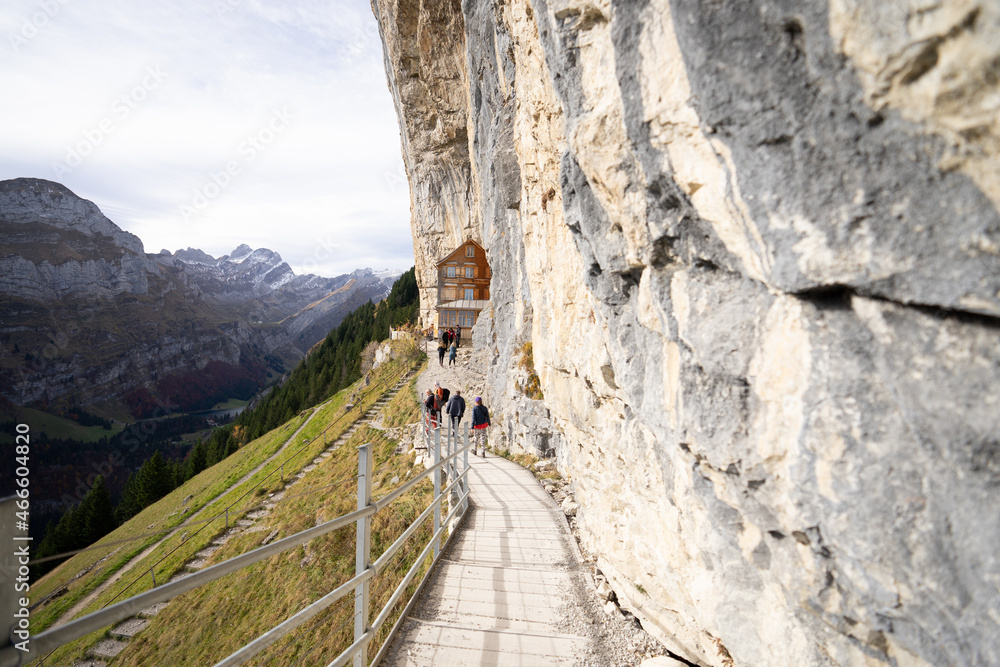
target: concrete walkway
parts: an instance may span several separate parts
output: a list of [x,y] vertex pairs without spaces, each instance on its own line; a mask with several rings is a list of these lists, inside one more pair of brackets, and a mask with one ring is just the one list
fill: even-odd
[[589,639],[560,632],[559,625],[565,609],[582,583],[582,574],[572,549],[572,542],[558,508],[529,472],[514,463],[490,454],[488,458],[470,457],[471,506],[464,525],[448,549],[383,664],[394,666],[498,665],[509,666],[576,665],[584,663]]

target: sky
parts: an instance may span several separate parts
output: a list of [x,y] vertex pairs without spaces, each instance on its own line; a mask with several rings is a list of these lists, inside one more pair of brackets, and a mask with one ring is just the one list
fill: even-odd
[[335,276],[358,268],[405,269],[413,264],[408,187],[402,165],[398,124],[387,84],[377,26],[368,0],[128,0],[3,0],[0,17],[0,179],[28,177],[57,181],[98,206],[107,217],[142,240],[147,252],[195,247],[218,257],[245,243],[278,251],[296,272]]

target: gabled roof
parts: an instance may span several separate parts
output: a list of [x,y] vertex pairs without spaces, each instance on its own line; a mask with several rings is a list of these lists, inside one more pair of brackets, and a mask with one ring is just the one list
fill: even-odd
[[[461,244],[442,259],[437,262],[437,267],[450,260],[463,248],[470,243],[474,245],[485,252],[484,248],[472,238],[464,240]],[[462,254],[461,259],[466,258]]]

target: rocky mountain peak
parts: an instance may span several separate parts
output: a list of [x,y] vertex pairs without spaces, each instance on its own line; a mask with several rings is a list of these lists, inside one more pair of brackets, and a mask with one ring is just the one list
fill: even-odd
[[248,257],[254,251],[248,244],[240,244],[237,248],[232,251],[229,255],[223,258],[235,262],[239,262]]
[[72,294],[106,297],[121,293],[145,294],[148,289],[147,275],[152,265],[147,258],[140,238],[121,229],[101,213],[96,205],[79,197],[63,185],[41,179],[19,178],[0,182],[0,292],[34,300],[60,298]]
[[187,249],[177,250],[172,256],[188,264],[202,264],[214,266],[220,261],[199,249],[188,247]]
[[110,238],[114,244],[139,255],[144,252],[141,240],[136,236],[124,231],[103,215],[93,202],[83,199],[61,184],[43,179],[18,178],[0,182],[0,222],[19,225],[35,225],[42,224],[62,230],[70,230],[90,236],[99,234]]

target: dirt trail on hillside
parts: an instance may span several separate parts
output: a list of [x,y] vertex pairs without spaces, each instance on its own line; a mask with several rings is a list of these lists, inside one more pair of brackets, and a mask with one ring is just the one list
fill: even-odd
[[428,357],[428,368],[418,377],[416,389],[421,400],[425,399],[427,389],[434,389],[436,381],[452,392],[459,389],[466,401],[466,418],[470,419],[474,396],[480,395],[484,387],[484,379],[483,374],[477,371],[470,363],[471,347],[458,349],[458,354],[455,364],[449,366],[446,354],[443,367],[439,366],[436,348],[431,348]]
[[286,449],[326,403],[313,408],[312,413],[306,420],[285,442],[276,452],[252,470],[214,497],[208,500],[204,505],[168,534],[133,558],[115,573],[61,616],[51,627],[57,627],[68,622],[81,612],[109,587],[119,580],[124,575],[166,541],[190,526],[190,524],[219,498],[229,492],[229,490],[243,483],[270,463]]

